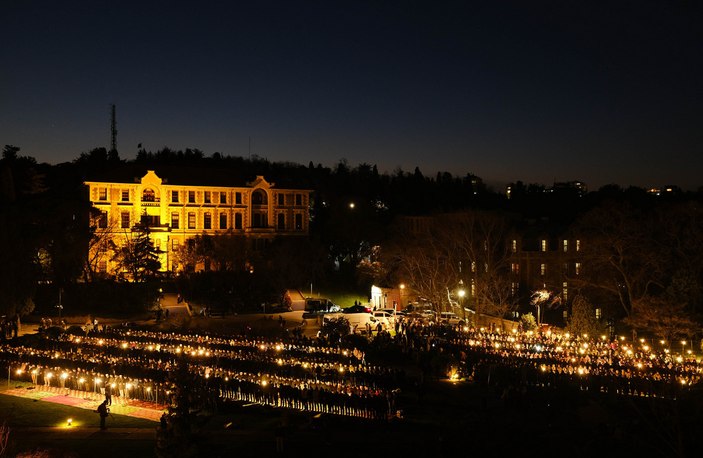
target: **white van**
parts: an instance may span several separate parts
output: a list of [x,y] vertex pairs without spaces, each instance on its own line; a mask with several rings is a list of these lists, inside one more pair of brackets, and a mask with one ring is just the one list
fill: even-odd
[[464,324],[463,320],[459,317],[453,312],[441,312],[440,315],[440,322],[441,322],[447,323],[451,325]]
[[323,323],[331,319],[334,319],[342,317],[348,320],[350,324],[350,333],[366,333],[366,324],[368,323],[373,331],[377,331],[380,323],[382,330],[384,326],[370,313],[331,313],[325,315],[323,319]]

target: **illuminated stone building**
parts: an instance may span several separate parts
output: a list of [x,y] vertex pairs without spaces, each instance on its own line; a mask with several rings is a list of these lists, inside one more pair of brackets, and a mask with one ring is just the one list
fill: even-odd
[[[184,266],[179,266],[176,254],[182,246],[199,235],[230,235],[243,237],[251,249],[260,249],[277,237],[307,236],[309,232],[311,191],[300,189],[280,189],[261,176],[239,186],[224,185],[234,179],[203,179],[204,183],[199,185],[190,184],[194,179],[194,173],[183,175],[172,181],[158,176],[155,171],[149,170],[141,177],[129,182],[85,181],[90,202],[97,211],[92,223],[98,233],[118,247],[122,246],[142,228],[148,228],[150,239],[159,251],[162,271],[180,271]],[[105,243],[99,243],[91,249],[90,257],[96,272],[114,274],[118,266],[114,263]],[[215,181],[218,185],[207,185],[206,181]]]

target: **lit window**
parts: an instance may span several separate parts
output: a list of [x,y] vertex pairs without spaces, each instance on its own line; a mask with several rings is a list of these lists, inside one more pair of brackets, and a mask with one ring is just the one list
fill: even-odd
[[513,239],[511,242],[511,251],[514,253],[518,252],[517,251],[517,240]]
[[179,240],[177,239],[173,239],[172,241],[172,245],[173,251],[176,251],[179,247]]
[[188,229],[195,229],[196,227],[196,217],[195,213],[191,212],[192,213],[188,213]]
[[577,252],[580,251],[580,240],[576,240],[576,250]]
[[595,315],[596,319],[601,319],[602,315],[602,309],[600,308],[596,308],[595,311]]
[[545,263],[541,263],[540,266],[540,274],[541,276],[545,276],[546,274],[546,268],[547,268]]
[[519,283],[517,282],[511,282],[511,295],[515,295],[518,293],[519,289]]
[[563,251],[566,252],[568,251],[568,240],[563,240]]
[[174,229],[178,229],[179,227],[179,214],[177,213],[172,213],[171,216],[171,228]]
[[580,262],[576,262],[575,265],[575,275],[580,275],[581,271],[581,264]]
[[519,274],[519,264],[517,263],[512,263],[511,266],[511,272],[514,274]]
[[472,273],[476,273],[476,263],[477,262],[473,261],[471,263],[471,271]]
[[566,301],[568,300],[568,286],[567,282],[563,282],[563,291],[562,296],[563,294],[563,300]]
[[547,241],[546,239],[542,239],[541,242],[541,250],[542,252],[546,252],[547,250]]

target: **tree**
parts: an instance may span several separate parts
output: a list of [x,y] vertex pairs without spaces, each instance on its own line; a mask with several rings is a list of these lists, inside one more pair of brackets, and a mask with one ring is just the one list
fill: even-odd
[[160,424],[157,428],[157,437],[155,451],[158,458],[187,458],[200,456],[197,444],[197,425],[195,416],[192,412],[203,406],[203,390],[195,375],[189,372],[188,363],[184,358],[180,358],[174,371],[169,371],[166,383],[169,395],[169,402],[168,411],[162,415]]
[[669,300],[665,297],[648,297],[638,302],[630,315],[623,321],[635,329],[653,334],[667,341],[671,341],[683,338],[689,338],[695,334],[700,327],[690,316],[686,311],[685,304],[676,302]]
[[478,312],[498,316],[502,316],[516,308],[518,297],[513,293],[510,276],[510,254],[508,242],[511,228],[507,219],[498,213],[485,211],[472,210],[442,216],[438,223],[442,229],[441,234],[444,243],[448,245],[447,252],[452,254],[454,264],[468,268],[468,272],[462,271],[462,275],[468,275],[473,286],[473,294],[469,295],[469,305]]
[[603,327],[595,316],[595,311],[593,306],[583,295],[578,295],[573,300],[571,314],[567,320],[566,328],[571,334],[579,336],[586,334],[590,336],[595,336],[602,333]]
[[590,289],[603,293],[602,297],[609,304],[616,304],[625,316],[630,316],[639,302],[644,301],[664,290],[666,282],[666,274],[669,268],[670,252],[660,238],[660,226],[655,223],[651,206],[636,206],[628,202],[609,201],[585,214],[576,224],[574,229],[575,237],[581,241],[581,256],[584,267],[581,275],[571,279],[572,283],[584,292]]
[[125,238],[124,245],[115,249],[115,254],[113,259],[118,265],[120,271],[126,271],[130,279],[136,282],[142,282],[151,277],[155,277],[161,266],[159,259],[160,250],[155,248],[150,236],[148,226],[137,225],[131,233],[126,233]]

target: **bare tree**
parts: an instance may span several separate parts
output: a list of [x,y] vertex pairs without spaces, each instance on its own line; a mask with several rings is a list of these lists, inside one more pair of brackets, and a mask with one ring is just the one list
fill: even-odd
[[609,202],[592,210],[583,216],[574,228],[574,232],[581,243],[581,256],[584,267],[582,274],[570,280],[581,290],[593,289],[614,304],[618,304],[625,316],[630,316],[639,303],[664,290],[669,256],[661,240],[657,235],[659,231],[652,217],[651,209],[639,209],[628,203]]

